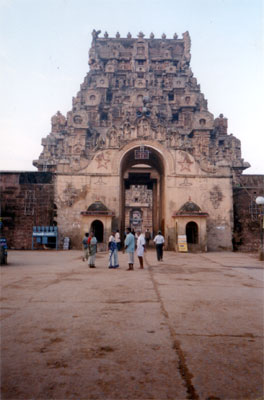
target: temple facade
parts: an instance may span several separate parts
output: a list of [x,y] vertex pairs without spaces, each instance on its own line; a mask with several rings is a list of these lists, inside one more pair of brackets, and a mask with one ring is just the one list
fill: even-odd
[[126,226],[150,230],[153,235],[161,229],[165,236],[167,248],[177,250],[179,235],[186,235],[189,247],[197,251],[218,250],[231,250],[234,220],[233,209],[233,187],[239,182],[242,172],[250,166],[241,157],[241,142],[228,131],[228,121],[221,113],[216,119],[208,109],[206,100],[190,67],[191,53],[191,41],[188,31],[180,37],[166,38],[165,34],[156,39],[152,33],[148,39],[141,31],[135,39],[129,34],[123,39],[118,32],[114,38],[108,37],[107,31],[101,38],[100,31],[92,31],[93,38],[89,56],[89,71],[72,102],[72,108],[65,117],[59,111],[51,118],[51,132],[42,140],[43,150],[38,160],[32,161],[39,171],[52,173],[54,185],[54,202],[56,209],[56,221],[60,234],[71,238],[73,246],[79,246],[84,232],[93,229],[100,240],[103,249],[112,228],[119,229],[122,235]]

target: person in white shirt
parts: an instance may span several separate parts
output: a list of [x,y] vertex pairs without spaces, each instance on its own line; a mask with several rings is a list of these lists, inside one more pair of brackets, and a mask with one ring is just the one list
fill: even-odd
[[108,267],[111,268],[118,268],[119,266],[118,257],[117,244],[114,236],[115,234],[113,231],[109,238],[108,249],[109,247],[109,260]]
[[116,230],[115,236],[115,240],[117,245],[117,250],[120,251],[121,249],[121,242],[119,230]]
[[145,239],[144,234],[139,231],[138,230],[137,247],[137,254],[139,261],[140,265],[140,269],[143,269],[144,267],[143,261],[143,257],[145,249]]
[[154,240],[155,246],[156,244],[157,260],[159,261],[163,261],[163,248],[165,241],[163,236],[160,230],[158,233],[159,234],[155,236]]

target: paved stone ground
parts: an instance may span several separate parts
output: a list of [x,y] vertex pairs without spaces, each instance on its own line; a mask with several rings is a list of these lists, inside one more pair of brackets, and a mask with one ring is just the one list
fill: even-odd
[[263,393],[263,271],[264,263],[257,260],[257,255],[231,253],[177,254],[166,251],[163,263],[157,263],[154,251],[149,250],[146,255],[144,270],[139,270],[137,261],[135,271],[127,272],[126,255],[120,254],[120,269],[111,271],[107,267],[107,254],[98,254],[96,269],[89,269],[81,259],[81,252],[75,251],[9,251],[9,266],[1,267],[2,325],[1,329],[2,399],[83,399],[175,399],[222,399],[233,400],[262,399]]

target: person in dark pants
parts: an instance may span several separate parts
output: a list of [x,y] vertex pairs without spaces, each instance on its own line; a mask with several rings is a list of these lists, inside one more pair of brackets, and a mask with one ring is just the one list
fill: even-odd
[[160,230],[158,233],[159,234],[155,236],[154,240],[153,240],[156,246],[157,258],[158,261],[163,261],[163,248],[165,241],[163,236]]
[[147,247],[149,247],[149,242],[151,238],[151,234],[148,228],[145,233],[146,248]]
[[82,241],[83,249],[83,261],[88,260],[88,243],[89,233],[85,233],[85,235]]

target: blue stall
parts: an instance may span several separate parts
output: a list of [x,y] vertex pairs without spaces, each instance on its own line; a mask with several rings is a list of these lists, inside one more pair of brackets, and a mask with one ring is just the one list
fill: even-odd
[[[55,239],[56,246],[56,250],[58,250],[58,230],[56,226],[35,226],[33,227],[32,240],[32,250],[34,250],[34,238],[38,244],[49,245],[52,241],[54,244],[54,239]],[[53,238],[53,240],[50,240],[50,238]]]

